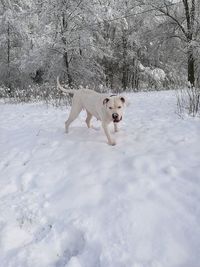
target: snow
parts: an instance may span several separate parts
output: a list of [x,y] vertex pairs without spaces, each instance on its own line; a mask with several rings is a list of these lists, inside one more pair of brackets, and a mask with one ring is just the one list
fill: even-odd
[[200,172],[199,119],[190,118],[180,119],[176,113],[176,97],[172,91],[131,94],[127,96],[131,104],[127,109],[119,131],[116,135],[117,146],[113,147],[106,144],[106,139],[98,121],[92,121],[96,129],[86,129],[84,112],[72,125],[68,136],[64,132],[64,123],[70,109],[49,107],[41,104],[0,104],[0,152],[0,257],[1,267],[142,267],[198,267],[200,251]]
[[143,66],[140,62],[139,64],[139,69],[143,72],[148,76],[152,78],[153,80],[158,82],[159,83],[164,82],[166,78],[166,74],[163,69],[157,68],[152,69],[149,67],[147,67]]
[[165,80],[166,76],[165,72],[162,69],[158,68],[152,69],[149,67],[145,67],[145,70],[144,70],[146,74],[153,78],[156,81],[161,82]]

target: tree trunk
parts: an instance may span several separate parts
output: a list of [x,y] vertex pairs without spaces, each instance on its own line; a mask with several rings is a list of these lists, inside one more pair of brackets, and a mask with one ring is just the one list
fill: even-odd
[[11,83],[11,79],[10,75],[11,77],[10,68],[10,57],[11,47],[10,32],[10,25],[8,21],[7,34],[7,66],[8,70],[7,71],[7,87],[9,88],[9,92],[10,96],[12,96]]
[[192,5],[190,10],[189,5],[189,4],[188,0],[182,0],[185,9],[185,13],[187,24],[187,36],[186,34],[188,45],[188,81],[193,88],[195,85],[195,61],[193,52],[193,48],[191,47],[191,43],[193,39],[193,35],[194,31],[193,26],[194,28],[195,14],[195,9],[196,5],[195,4],[195,0],[192,0]]
[[189,50],[191,51],[188,51],[188,81],[193,88],[195,85],[195,61],[193,55],[193,51]]
[[139,89],[139,71],[137,63],[135,58],[133,58],[133,67],[132,80],[132,84],[131,82],[132,86],[132,89],[134,89],[134,91],[138,91]]
[[127,89],[128,85],[128,71],[127,56],[127,51],[128,47],[127,49],[128,44],[127,40],[127,36],[124,34],[123,38],[122,36],[123,53],[123,60],[122,75],[122,87],[125,91]]
[[67,50],[64,54],[64,61],[66,68],[67,78],[68,84],[71,88],[72,84],[72,78],[70,74],[69,67],[69,63]]

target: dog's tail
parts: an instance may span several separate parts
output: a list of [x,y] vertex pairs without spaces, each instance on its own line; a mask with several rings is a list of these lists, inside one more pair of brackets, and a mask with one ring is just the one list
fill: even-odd
[[63,87],[61,85],[59,81],[59,77],[57,77],[57,89],[58,89],[67,94],[70,94],[68,93],[74,94],[75,93],[74,90],[70,89],[66,89]]

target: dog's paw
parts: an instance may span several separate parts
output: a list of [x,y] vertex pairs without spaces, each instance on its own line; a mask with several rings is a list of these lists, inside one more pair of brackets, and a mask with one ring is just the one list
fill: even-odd
[[116,142],[114,141],[110,141],[112,142],[108,142],[109,145],[114,146],[116,145]]

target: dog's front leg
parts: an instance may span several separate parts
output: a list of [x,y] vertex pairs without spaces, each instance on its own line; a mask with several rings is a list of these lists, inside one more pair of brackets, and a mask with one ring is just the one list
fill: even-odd
[[114,123],[114,131],[117,132],[119,131],[118,126],[118,124],[116,123]]
[[117,144],[116,143],[114,140],[113,141],[110,135],[109,129],[108,128],[108,124],[104,122],[102,122],[102,126],[106,135],[108,140],[108,144],[113,146]]

